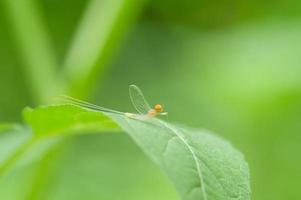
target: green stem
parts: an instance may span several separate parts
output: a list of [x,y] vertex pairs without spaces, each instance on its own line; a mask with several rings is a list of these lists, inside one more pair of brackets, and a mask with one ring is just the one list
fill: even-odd
[[87,9],[76,33],[68,55],[67,55],[62,75],[60,80],[67,80],[70,82],[65,83],[66,89],[71,95],[84,98],[99,75],[103,74],[107,60],[108,60],[117,44],[120,40],[122,35],[127,31],[141,9],[143,0],[122,0],[110,1],[92,0]]
[[51,42],[47,34],[46,28],[41,16],[40,10],[35,0],[3,0],[4,6],[12,33],[15,43],[16,49],[20,55],[23,64],[24,74],[27,82],[35,99],[36,103],[48,101],[48,97],[51,95],[50,86],[54,83],[55,71],[57,67],[56,59],[51,47]]

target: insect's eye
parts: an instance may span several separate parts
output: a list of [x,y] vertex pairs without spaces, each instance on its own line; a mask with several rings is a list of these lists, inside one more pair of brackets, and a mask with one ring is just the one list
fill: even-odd
[[163,109],[162,105],[158,104],[156,104],[155,107],[154,107],[157,112],[162,112],[163,110]]

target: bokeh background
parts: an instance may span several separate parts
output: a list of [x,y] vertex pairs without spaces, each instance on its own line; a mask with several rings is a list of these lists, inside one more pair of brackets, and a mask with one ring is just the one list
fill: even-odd
[[[178,0],[92,0],[88,1],[72,0],[1,0],[0,7],[0,122],[22,122],[21,111],[25,106],[35,106],[52,102],[53,98],[61,94],[68,94],[107,107],[123,111],[133,111],[128,96],[128,85],[133,84],[140,86],[151,104],[161,102],[169,113],[169,121],[209,129],[231,141],[233,145],[242,151],[250,167],[252,191],[252,199],[260,200],[301,199],[300,181],[301,173],[301,53],[301,1],[293,0],[282,1],[278,0],[251,1],[193,0],[182,1]],[[2,184],[1,192],[9,199],[73,199],[117,199],[130,200],[177,199],[177,195],[165,176],[140,150],[124,133],[104,135],[94,134],[69,138],[37,162],[28,166]]]

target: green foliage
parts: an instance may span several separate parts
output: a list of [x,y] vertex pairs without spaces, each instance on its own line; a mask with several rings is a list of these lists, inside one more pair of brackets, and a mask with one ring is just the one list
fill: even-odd
[[62,134],[62,132],[86,132],[90,130],[97,132],[98,131],[113,130],[117,129],[117,125],[111,121],[108,117],[98,112],[93,112],[69,105],[63,105],[58,107],[56,106],[39,107],[39,108],[32,110],[31,108],[27,108],[23,110],[25,120],[31,127],[36,135],[45,135]]
[[[296,152],[301,152],[301,115],[300,42],[300,1],[292,0],[241,1],[151,0],[93,0],[89,1],[71,0],[3,0],[0,4],[0,122],[7,122],[0,125],[0,159],[1,167],[0,199],[19,200],[112,199],[135,200],[172,200],[178,198],[176,193],[158,169],[144,156],[133,142],[114,128],[114,134],[94,134],[113,132],[95,121],[105,116],[85,114],[77,119],[53,109],[53,114],[59,113],[63,116],[45,116],[43,108],[25,111],[25,117],[36,130],[36,134],[26,127],[9,123],[21,121],[20,110],[27,106],[34,106],[51,102],[56,95],[65,94],[84,99],[89,97],[98,104],[126,111],[131,109],[128,102],[124,99],[127,94],[127,86],[134,83],[142,86],[149,99],[164,104],[170,120],[197,127],[205,127],[227,138],[244,153],[251,169],[252,198],[261,200],[301,199],[299,184],[301,162],[296,157]],[[41,115],[43,119],[50,117],[46,124],[35,117]],[[93,122],[88,125],[85,121],[92,118]],[[96,78],[98,89],[94,90]],[[64,116],[68,121],[60,121]],[[75,127],[73,123],[81,124]]]
[[[66,133],[72,134],[77,133],[87,133],[87,131],[91,131],[100,133],[116,131],[117,124],[134,139],[137,143],[161,168],[168,176],[179,193],[182,199],[197,200],[217,199],[238,199],[245,200],[250,199],[249,172],[247,164],[244,160],[243,156],[227,142],[207,131],[191,129],[169,124],[158,119],[152,119],[144,121],[129,118],[124,115],[110,114],[106,113],[109,117],[101,113],[84,109],[76,106],[68,105],[59,105],[55,106],[49,106],[39,107],[35,109],[26,108],[24,111],[24,118],[34,133],[23,138],[19,136],[10,149],[2,149],[3,152],[11,155],[4,158],[0,169],[2,175],[7,173],[17,166],[28,165],[49,152]],[[110,119],[111,117],[115,122]]]
[[158,119],[154,119],[147,121],[136,120],[130,119],[124,116],[109,114],[139,145],[166,173],[170,178],[182,198],[188,200],[199,200],[238,199],[245,200],[250,199],[249,172],[248,166],[242,155],[227,142],[220,138],[205,130],[196,130],[167,123]]

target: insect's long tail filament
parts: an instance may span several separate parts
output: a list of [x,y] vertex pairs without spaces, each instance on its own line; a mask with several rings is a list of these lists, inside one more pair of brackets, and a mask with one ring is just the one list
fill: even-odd
[[64,95],[59,98],[59,99],[67,103],[71,103],[70,104],[82,107],[93,110],[101,111],[106,112],[118,114],[125,114],[122,112],[117,111],[102,107],[98,106],[94,104],[89,103],[85,101],[80,100],[69,96]]

